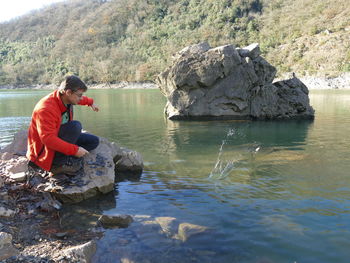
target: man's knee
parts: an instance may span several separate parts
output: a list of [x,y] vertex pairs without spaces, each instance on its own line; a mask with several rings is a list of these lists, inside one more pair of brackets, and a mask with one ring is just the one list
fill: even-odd
[[75,121],[71,121],[68,123],[70,128],[73,131],[71,132],[77,133],[81,133],[82,128],[82,124],[78,121],[74,120]]
[[61,126],[59,132],[58,137],[70,143],[75,143],[77,139],[78,139],[80,135],[82,130],[82,126],[80,122],[78,121],[71,121],[62,125]]

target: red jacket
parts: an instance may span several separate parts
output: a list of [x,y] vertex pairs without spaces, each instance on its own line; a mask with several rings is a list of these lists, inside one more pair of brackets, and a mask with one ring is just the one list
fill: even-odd
[[[42,98],[36,105],[33,112],[28,134],[28,141],[27,158],[46,171],[50,171],[55,153],[57,151],[67,155],[75,155],[78,150],[78,146],[67,142],[59,138],[58,135],[61,123],[61,116],[67,109],[60,98],[59,91],[57,90]],[[79,105],[86,105],[91,106],[94,100],[83,95],[79,102]],[[72,110],[69,112],[70,116],[70,120],[72,120],[73,114]]]

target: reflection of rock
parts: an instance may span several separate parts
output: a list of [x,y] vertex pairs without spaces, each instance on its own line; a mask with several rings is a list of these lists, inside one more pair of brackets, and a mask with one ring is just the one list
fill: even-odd
[[20,252],[12,246],[12,236],[9,234],[4,232],[0,232],[0,260],[4,260],[13,256],[17,255]]
[[[100,138],[100,143],[97,148],[84,157],[84,167],[83,171],[79,171],[74,177],[70,178],[68,184],[58,185],[47,182],[43,182],[42,175],[36,174],[31,174],[29,180],[33,177],[39,177],[35,181],[41,184],[39,189],[52,193],[63,202],[79,202],[94,196],[100,193],[106,193],[114,190],[114,183],[119,173],[140,176],[143,168],[142,156],[138,153],[118,146],[104,138]],[[8,177],[12,174],[16,174],[29,171],[28,170],[26,157],[19,155],[26,152],[27,135],[27,131],[20,131],[15,136],[14,142],[2,150],[0,164],[0,172]]]
[[313,118],[314,112],[309,104],[308,89],[301,81],[295,78],[289,80],[272,83],[276,73],[276,69],[260,56],[260,49],[257,43],[241,49],[231,45],[227,45],[214,48],[210,48],[209,43],[202,43],[184,48],[173,57],[173,64],[157,77],[157,83],[162,93],[166,96],[168,101],[165,108],[165,112],[169,119],[201,119],[205,118],[218,119],[247,119],[251,118],[268,119]]
[[304,160],[306,156],[298,151],[285,150],[283,151],[275,151],[271,153],[259,156],[257,158],[258,161],[275,162],[281,163],[285,162],[298,161]]

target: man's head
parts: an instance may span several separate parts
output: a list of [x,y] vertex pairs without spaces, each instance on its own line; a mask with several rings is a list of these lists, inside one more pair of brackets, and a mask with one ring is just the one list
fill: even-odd
[[84,92],[86,92],[87,88],[87,87],[83,81],[78,77],[74,75],[70,75],[65,78],[65,79],[61,84],[59,88],[59,91],[61,95],[62,99],[65,104],[78,104]]

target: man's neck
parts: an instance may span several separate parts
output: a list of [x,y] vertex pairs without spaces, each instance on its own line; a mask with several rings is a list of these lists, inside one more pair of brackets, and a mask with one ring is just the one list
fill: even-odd
[[64,105],[67,106],[69,103],[69,101],[68,101],[65,93],[60,93],[60,97]]

